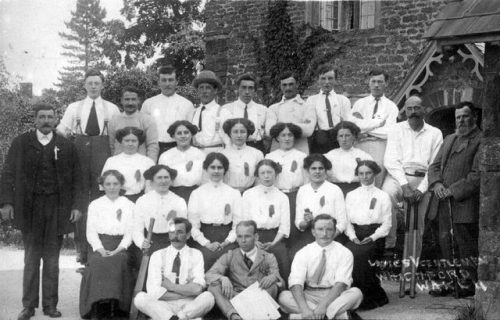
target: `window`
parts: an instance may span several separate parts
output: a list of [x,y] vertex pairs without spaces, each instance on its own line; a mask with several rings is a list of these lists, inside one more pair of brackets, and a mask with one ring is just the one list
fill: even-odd
[[377,15],[379,2],[372,0],[353,0],[351,1],[339,0],[324,1],[308,1],[306,5],[306,21],[315,26],[320,26],[330,31],[334,30],[369,29],[374,28],[377,23]]

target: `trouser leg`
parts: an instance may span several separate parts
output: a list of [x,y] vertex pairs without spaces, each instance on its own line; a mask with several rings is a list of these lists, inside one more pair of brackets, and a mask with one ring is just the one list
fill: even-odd
[[[178,314],[185,315],[189,319],[198,318],[203,316],[209,312],[213,307],[215,303],[214,296],[209,292],[205,291],[198,296],[193,300],[185,304],[181,309]],[[179,316],[179,318],[184,318],[183,316]]]
[[458,253],[463,265],[466,265],[462,269],[468,273],[469,278],[475,282],[479,281],[478,280],[477,270],[474,263],[478,256],[478,234],[479,232],[478,223],[457,223],[454,225],[455,231],[455,237],[458,248]]
[[326,314],[328,319],[348,319],[346,313],[349,310],[353,310],[358,308],[362,301],[363,297],[361,291],[357,288],[353,287],[342,292],[338,298],[336,299],[328,306]]
[[281,308],[286,312],[290,314],[300,314],[301,312],[295,300],[291,291],[286,290],[281,292],[278,298],[278,302],[279,302]]
[[438,210],[439,232],[439,241],[442,257],[443,259],[452,260],[451,253],[451,249],[452,251],[451,244],[450,233],[451,223],[449,214],[447,206],[447,202],[443,201],[439,202]]
[[39,236],[33,232],[23,233],[23,240],[25,252],[24,257],[23,284],[23,294],[22,301],[23,307],[31,307],[35,308],[38,307],[39,301],[40,266],[40,260],[42,256],[42,242]]
[[[208,287],[208,291],[212,294],[215,300],[215,304],[218,306],[222,313],[228,317],[233,313],[237,313],[235,309],[227,297],[223,295],[220,283],[216,285],[211,285]],[[231,298],[235,295],[234,290],[231,296],[231,297]]]
[[138,310],[150,317],[153,320],[167,320],[171,318],[175,314],[167,301],[161,301],[150,297],[144,292],[139,292],[134,299],[134,303]]

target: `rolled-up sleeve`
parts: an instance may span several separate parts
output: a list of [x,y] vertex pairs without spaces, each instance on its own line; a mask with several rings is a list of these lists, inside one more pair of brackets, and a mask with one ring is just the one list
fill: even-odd
[[304,255],[304,251],[298,251],[295,256],[292,263],[291,270],[288,281],[289,287],[290,288],[295,285],[299,285],[303,287],[306,281],[307,271],[307,260]]

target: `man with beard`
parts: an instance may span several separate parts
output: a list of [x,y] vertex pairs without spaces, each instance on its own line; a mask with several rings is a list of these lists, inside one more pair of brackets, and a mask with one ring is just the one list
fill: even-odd
[[176,91],[178,83],[175,68],[170,65],[159,67],[158,74],[158,85],[161,89],[161,93],[144,101],[141,111],[142,112],[152,117],[156,123],[159,143],[159,155],[168,150],[176,146],[174,139],[168,134],[168,129],[175,121],[182,120],[191,121],[194,109],[193,104],[187,99],[177,94]]
[[442,133],[439,129],[429,125],[424,121],[425,109],[422,105],[422,99],[416,96],[410,96],[405,103],[405,109],[408,120],[395,124],[388,133],[387,146],[384,159],[384,164],[389,174],[385,178],[382,189],[389,194],[392,204],[392,227],[385,244],[386,250],[392,251],[396,243],[397,216],[398,204],[404,200],[418,206],[418,230],[416,259],[420,256],[425,214],[429,200],[427,173],[429,167],[435,158],[443,141]]
[[[311,136],[316,125],[316,112],[314,106],[306,104],[305,102],[298,93],[298,87],[297,78],[290,72],[284,72],[280,77],[280,88],[283,95],[281,101],[270,106],[267,111],[266,130],[266,134],[270,137],[270,131],[273,126],[279,122],[286,123],[292,123],[300,127],[302,131],[302,136],[295,141],[295,148],[309,155],[309,148],[307,138]],[[271,146],[271,152],[279,148],[278,142],[274,140]]]
[[121,103],[123,108],[123,113],[114,115],[109,124],[109,138],[111,153],[115,155],[123,152],[121,144],[116,139],[116,132],[120,129],[127,127],[135,127],[143,130],[146,136],[145,144],[139,146],[138,152],[150,158],[156,163],[158,156],[159,149],[158,144],[158,134],[156,124],[152,118],[147,114],[138,110],[140,102],[140,92],[137,88],[131,87],[125,87],[122,91]]
[[173,224],[169,233],[171,245],[152,254],[148,269],[148,276],[146,284],[147,293],[143,292],[138,293],[134,300],[136,308],[154,320],[184,320],[202,317],[214,307],[214,296],[209,292],[202,292],[206,286],[204,275],[204,263],[202,254],[199,250],[189,247],[185,244],[191,235],[192,224],[185,218],[178,217],[173,219]]
[[349,120],[351,115],[351,104],[348,98],[341,94],[337,94],[334,90],[334,86],[337,80],[337,72],[332,64],[320,65],[317,72],[318,78],[318,82],[321,88],[320,93],[309,97],[306,103],[308,106],[312,106],[315,110],[317,119],[317,128],[310,139],[310,152],[324,154],[340,146],[337,140],[336,133],[333,129],[339,122]]
[[207,70],[202,70],[196,77],[193,82],[193,86],[197,90],[200,100],[200,104],[195,110],[192,123],[198,127],[198,132],[193,138],[193,144],[207,154],[211,152],[218,152],[222,150],[225,145],[229,143],[227,136],[223,132],[222,126],[226,119],[231,118],[231,114],[227,109],[223,108],[216,102],[217,91],[222,89],[222,84],[214,72]]
[[[477,119],[477,112],[472,102],[462,102],[455,107],[456,132],[446,137],[434,161],[430,167],[428,177],[430,189],[434,192],[433,202],[438,202],[437,206],[430,206],[437,209],[439,228],[439,238],[442,257],[448,260],[455,258],[475,260],[478,256],[478,243],[479,191],[480,179],[478,167],[478,154],[482,132],[476,125]],[[474,285],[470,280],[477,281],[477,269],[473,268],[464,268],[470,273],[470,279],[464,283],[467,287],[460,292],[460,296],[474,295]],[[450,215],[450,209],[453,219],[454,236],[458,249],[459,256],[451,257],[450,230],[451,226]],[[440,296],[450,292],[442,289]]]
[[25,250],[23,280],[23,292],[22,303],[24,307],[17,320],[26,320],[33,316],[39,303],[40,260],[43,259],[42,284],[42,301],[43,313],[53,318],[61,317],[61,313],[57,310],[58,298],[59,256],[63,235],[73,231],[73,224],[80,219],[83,208],[81,171],[75,146],[68,140],[55,134],[56,115],[53,107],[45,104],[35,105],[35,130],[23,134],[15,138],[9,151],[3,170],[1,182],[0,202],[2,218],[12,219],[16,228],[21,230]]

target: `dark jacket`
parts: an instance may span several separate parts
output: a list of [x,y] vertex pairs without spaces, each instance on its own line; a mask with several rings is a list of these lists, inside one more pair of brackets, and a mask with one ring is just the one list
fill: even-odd
[[[429,168],[428,175],[429,189],[431,189],[435,183],[440,182],[446,187],[450,189],[452,195],[453,217],[455,223],[474,223],[478,221],[479,215],[479,196],[480,176],[478,167],[479,155],[478,153],[482,132],[477,128],[461,139],[464,140],[458,148],[455,157],[450,161],[452,147],[455,141],[459,137],[456,133],[447,136],[444,141],[434,161]],[[454,165],[453,175],[447,179],[443,179],[443,172],[446,166]],[[434,204],[431,203],[430,210],[437,210],[437,198],[433,197]],[[428,213],[432,215],[433,211]]]
[[[32,130],[17,137],[12,141],[4,167],[0,185],[0,206],[11,204],[14,208],[14,226],[24,232],[30,232],[32,228],[32,215],[33,191],[42,147],[36,136],[36,131]],[[73,224],[69,221],[72,208],[83,212],[82,181],[78,157],[74,145],[68,140],[58,135],[54,131],[55,146],[51,153],[55,160],[57,176],[57,186],[59,198],[57,214],[58,230],[59,235],[73,232]]]

